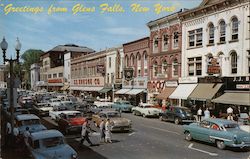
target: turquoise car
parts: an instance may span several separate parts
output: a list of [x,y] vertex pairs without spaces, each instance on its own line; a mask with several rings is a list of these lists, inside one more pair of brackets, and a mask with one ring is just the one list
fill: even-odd
[[111,105],[112,107],[113,108],[118,111],[121,112],[131,112],[133,106],[131,105],[129,101],[116,101],[118,102],[113,102],[115,103]]
[[223,119],[211,118],[203,120],[199,123],[193,123],[189,125],[183,125],[184,129],[185,139],[189,141],[193,139],[198,140],[205,142],[211,143],[215,143],[218,148],[221,149],[225,149],[226,146],[230,147],[245,148],[250,148],[250,134],[247,132],[241,130],[236,122]]

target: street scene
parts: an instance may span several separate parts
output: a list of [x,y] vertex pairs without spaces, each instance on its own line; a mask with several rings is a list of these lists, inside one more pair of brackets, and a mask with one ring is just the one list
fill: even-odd
[[0,108],[1,112],[0,159],[121,159],[250,159],[250,0],[196,0],[156,1],[148,0],[135,2],[125,1],[100,1],[86,2],[81,0],[71,1],[57,0],[52,2],[43,0],[32,3],[26,0],[15,2],[11,2],[3,0],[0,4],[0,15],[4,22],[0,24],[1,49],[0,58]]

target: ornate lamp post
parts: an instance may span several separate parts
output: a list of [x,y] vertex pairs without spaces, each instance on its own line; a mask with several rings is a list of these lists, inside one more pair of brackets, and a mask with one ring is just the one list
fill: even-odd
[[14,100],[13,95],[14,97],[14,93],[13,91],[15,82],[13,74],[13,63],[16,62],[19,64],[19,55],[21,47],[21,44],[18,38],[17,38],[15,47],[16,53],[16,59],[12,59],[12,56],[11,59],[6,59],[6,51],[8,47],[8,43],[6,41],[4,36],[3,39],[0,45],[3,52],[3,61],[5,65],[5,62],[9,62],[10,66],[10,78],[8,80],[10,81],[6,84],[8,84],[8,88],[10,89],[10,95],[9,102],[11,117],[11,122],[12,136],[11,140],[13,143],[13,136],[14,120]]

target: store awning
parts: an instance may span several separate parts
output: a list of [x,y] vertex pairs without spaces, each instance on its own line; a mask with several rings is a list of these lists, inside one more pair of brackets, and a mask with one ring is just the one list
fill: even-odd
[[104,88],[99,91],[97,92],[100,93],[106,93],[112,90],[112,88]]
[[158,99],[164,100],[165,98],[165,100],[169,98],[169,96],[173,93],[176,88],[177,87],[166,87],[161,93],[156,96],[157,100]]
[[68,90],[70,86],[68,85],[63,85],[65,86],[61,87],[61,90],[64,91]]
[[84,87],[78,86],[80,87],[70,87],[70,90],[74,90],[87,91],[91,91],[96,92],[101,90],[102,89],[104,88],[102,87]]
[[224,94],[217,98],[212,100],[212,102],[217,103],[228,104],[241,105],[245,105],[250,106],[250,92],[225,92]]
[[198,84],[180,84],[169,97],[171,99],[187,99],[188,97],[193,91],[197,85]]
[[124,94],[132,95],[136,95],[146,90],[144,89],[133,89],[128,92]]
[[193,91],[188,98],[190,98],[192,100],[197,100],[202,101],[211,100],[219,90],[223,84],[219,83],[199,83],[195,89]]
[[124,94],[132,89],[121,89],[116,92],[114,93],[117,94]]

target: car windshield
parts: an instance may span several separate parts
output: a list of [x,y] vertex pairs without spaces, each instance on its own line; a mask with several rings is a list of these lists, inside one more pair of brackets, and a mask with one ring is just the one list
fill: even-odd
[[107,117],[110,118],[120,117],[120,114],[117,112],[109,112],[108,114],[107,112]]
[[191,110],[187,109],[180,109],[180,113],[182,113],[186,112],[187,113],[191,113]]
[[224,124],[224,128],[227,130],[234,129],[239,129],[239,128],[238,124],[233,124],[235,123],[231,124]]
[[22,122],[22,126],[29,125],[40,124],[40,120],[38,119],[32,119],[28,120],[23,120]]
[[53,147],[63,144],[64,142],[62,137],[55,137],[51,138],[47,138],[42,140],[44,147],[49,148],[49,147]]
[[82,117],[81,113],[76,113],[68,115],[68,118],[75,118]]

